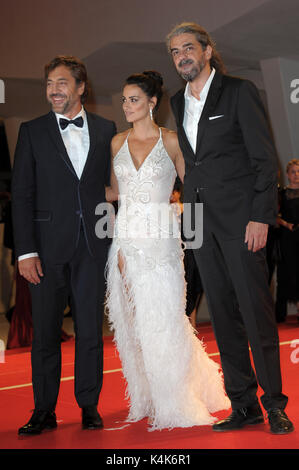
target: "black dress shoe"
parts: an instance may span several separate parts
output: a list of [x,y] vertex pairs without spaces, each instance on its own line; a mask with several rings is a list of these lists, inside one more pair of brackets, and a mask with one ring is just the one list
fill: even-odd
[[214,431],[222,432],[240,429],[247,425],[259,424],[264,422],[263,414],[261,409],[259,405],[255,405],[246,408],[242,408],[238,409],[232,411],[231,415],[227,418],[218,422],[212,426]]
[[41,434],[42,431],[46,429],[48,430],[57,428],[56,416],[54,412],[38,410],[36,409],[33,413],[31,418],[27,424],[26,424],[18,430],[18,435],[34,435]]
[[97,406],[90,406],[86,407],[82,407],[82,428],[85,429],[90,429],[90,430],[103,428],[103,421],[100,415],[97,410]]
[[277,408],[273,408],[268,411],[268,419],[270,426],[270,431],[275,434],[284,434],[292,432],[294,429],[294,427],[292,423],[289,419],[285,412],[281,409]]

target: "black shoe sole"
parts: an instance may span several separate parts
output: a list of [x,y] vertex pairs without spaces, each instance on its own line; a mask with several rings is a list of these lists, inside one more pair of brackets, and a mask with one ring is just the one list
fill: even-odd
[[19,436],[30,436],[39,435],[45,431],[46,432],[52,431],[56,429],[57,429],[57,425],[55,426],[47,426],[41,430],[39,431],[23,431],[19,430],[18,433]]
[[[264,423],[264,419],[263,417],[259,417],[250,421],[246,421],[245,423],[240,426],[228,428],[223,427],[219,427],[217,428],[213,426],[212,429],[217,432],[226,432],[238,430],[242,429],[248,425],[250,425],[250,426]],[[215,426],[217,426],[216,424]]]
[[283,431],[278,431],[276,432],[270,429],[270,433],[276,435],[281,435],[288,434],[294,431],[294,427],[290,428],[289,430]]
[[103,425],[95,426],[88,426],[82,425],[82,429],[85,430],[98,430],[103,429],[104,426]]

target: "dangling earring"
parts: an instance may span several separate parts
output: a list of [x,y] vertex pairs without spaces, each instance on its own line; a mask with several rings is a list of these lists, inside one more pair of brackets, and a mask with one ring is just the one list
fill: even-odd
[[150,117],[152,121],[153,119],[153,112],[151,107],[150,109]]

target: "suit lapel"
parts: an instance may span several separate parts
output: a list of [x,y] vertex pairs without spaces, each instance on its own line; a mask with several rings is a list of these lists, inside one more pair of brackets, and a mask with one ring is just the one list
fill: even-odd
[[[48,130],[53,141],[57,148],[59,155],[63,160],[69,169],[78,180],[78,177],[70,159],[63,141],[59,128],[55,114],[51,111],[48,115]],[[85,175],[91,160],[94,152],[96,148],[97,138],[97,134],[95,125],[94,120],[90,114],[85,111],[89,130],[89,134],[90,144],[88,154],[84,168],[82,173],[81,178]]]
[[96,148],[97,140],[97,132],[94,120],[94,118],[85,110],[88,125],[90,142],[89,149],[87,157],[84,168],[82,173],[81,178],[82,179],[88,170],[91,161]]
[[184,119],[185,105],[185,100],[184,91],[186,90],[181,90],[181,92],[177,100],[177,105],[178,121],[177,119],[178,124],[181,129],[181,133],[184,139],[186,145],[188,149],[189,153],[195,158],[195,155],[185,131],[183,124]]
[[208,122],[208,117],[212,114],[217,102],[220,95],[222,84],[222,75],[216,72],[211,84],[203,110],[198,124],[197,140],[196,151],[196,156],[200,150],[200,146],[204,131]]
[[50,135],[58,151],[59,156],[61,157],[69,169],[78,180],[78,178],[76,172],[69,157],[65,146],[59,129],[56,117],[54,112],[51,111],[48,115],[48,125],[47,127]]

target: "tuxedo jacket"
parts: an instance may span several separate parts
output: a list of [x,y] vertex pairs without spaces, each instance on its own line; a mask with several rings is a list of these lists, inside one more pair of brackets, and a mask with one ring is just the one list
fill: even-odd
[[195,153],[190,145],[183,126],[185,101],[183,89],[171,98],[171,105],[176,120],[179,143],[185,160],[184,202],[203,202],[203,227],[225,238],[243,237],[246,225],[250,220],[275,225],[277,209],[277,159],[269,125],[257,88],[250,81],[224,75],[216,72],[210,87],[203,111],[198,124],[197,145]]
[[15,156],[12,181],[12,210],[16,256],[34,252],[38,252],[41,258],[56,264],[64,263],[70,260],[76,248],[81,226],[83,227],[86,240],[89,251],[93,257],[100,259],[106,256],[109,240],[96,237],[95,228],[99,216],[95,214],[96,205],[105,201],[105,185],[109,185],[110,171],[110,142],[116,131],[114,123],[96,115],[86,112],[89,130],[90,146],[84,169],[80,180],[73,167],[62,139],[55,114],[52,111],[46,115],[25,123],[21,123]]

